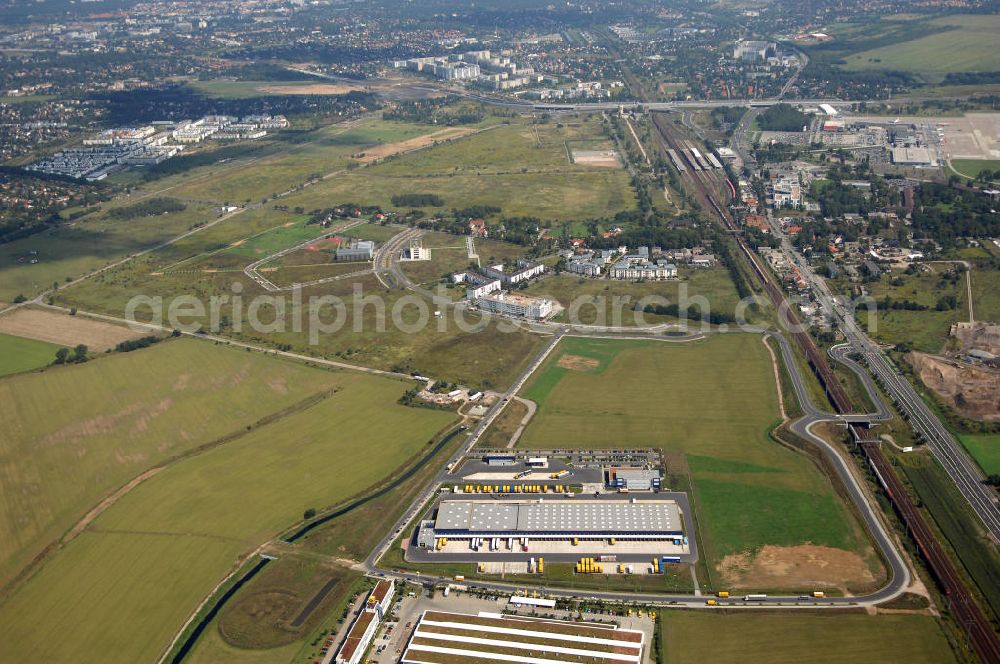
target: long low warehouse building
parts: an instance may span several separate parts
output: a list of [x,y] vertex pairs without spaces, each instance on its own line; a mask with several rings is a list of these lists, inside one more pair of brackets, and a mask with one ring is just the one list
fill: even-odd
[[401,664],[485,664],[489,662],[515,662],[523,664],[640,664],[643,660],[644,632],[595,623],[584,623],[482,613],[474,615],[434,611],[426,611],[421,617],[401,659]]
[[557,500],[505,501],[447,500],[441,503],[432,524],[431,532],[422,532],[418,538],[421,545],[433,544],[435,538],[463,539],[480,538],[512,538],[529,537],[533,539],[600,539],[612,537],[623,540],[646,540],[671,539],[683,535],[683,523],[677,503],[667,500]]

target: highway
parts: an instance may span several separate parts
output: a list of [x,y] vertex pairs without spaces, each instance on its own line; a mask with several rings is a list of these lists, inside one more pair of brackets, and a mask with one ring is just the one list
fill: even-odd
[[[797,265],[825,311],[834,316],[847,340],[847,344],[838,348],[835,357],[841,359],[852,353],[857,353],[869,370],[858,374],[868,387],[873,376],[900,410],[918,435],[923,440],[996,542],[1000,542],[1000,512],[994,490],[985,483],[985,475],[961,445],[877,344],[859,326],[852,313],[847,311],[842,303],[832,295],[825,281],[817,276],[808,263],[797,254],[788,238],[782,234],[782,249],[791,264]],[[857,374],[858,363],[846,363]],[[771,227],[780,233],[780,229],[773,223]]]

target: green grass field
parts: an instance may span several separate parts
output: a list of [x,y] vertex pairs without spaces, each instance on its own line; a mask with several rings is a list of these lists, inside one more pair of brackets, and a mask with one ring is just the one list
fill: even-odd
[[0,377],[32,370],[47,366],[52,363],[59,346],[45,342],[0,333]]
[[[539,409],[518,444],[528,448],[577,447],[587,448],[656,447],[684,455],[694,486],[695,517],[704,542],[702,551],[715,573],[728,556],[755,556],[764,546],[791,547],[807,543],[857,554],[858,580],[869,571],[878,578],[878,563],[859,526],[834,491],[829,479],[808,459],[774,442],[768,434],[778,423],[776,385],[770,356],[757,335],[731,334],[691,343],[642,342],[567,338],[530,381],[521,395],[538,402]],[[668,473],[688,473],[668,462]],[[737,583],[752,583],[752,575],[735,579]]]
[[334,375],[295,364],[192,340],[167,340],[149,349],[101,358],[81,365],[53,368],[43,373],[14,376],[0,381],[0,416],[6,431],[0,439],[0,477],[5,487],[0,505],[0,578],[9,579],[48,544],[62,535],[102,498],[148,468],[252,424],[263,417],[289,407],[337,382]]
[[[222,332],[252,343],[288,344],[302,353],[381,368],[408,368],[453,382],[484,387],[502,387],[510,383],[545,340],[521,331],[501,332],[495,322],[482,332],[465,332],[452,320],[434,321],[414,332],[392,324],[392,311],[406,294],[400,290],[389,292],[370,274],[304,289],[302,302],[308,304],[310,296],[334,295],[344,300],[347,314],[340,329],[319,335],[316,345],[310,344],[307,324],[300,333],[290,329],[282,333],[256,334],[246,325],[242,334],[227,328]],[[245,212],[197,235],[137,259],[77,285],[60,291],[56,296],[57,303],[121,317],[130,299],[135,295],[162,296],[166,304],[179,294],[192,295],[207,303],[212,296],[232,295],[234,283],[243,287],[244,315],[251,298],[265,291],[242,273],[242,268],[259,255],[251,243],[262,243],[275,250],[283,243],[273,241],[280,233],[293,245],[300,235],[312,233],[316,226],[302,226],[299,214],[258,208]],[[418,279],[423,272],[435,280],[448,270],[468,263],[460,250],[447,249],[430,263],[413,263],[404,268]],[[309,275],[309,268],[283,269],[270,273],[280,285],[335,274],[324,266],[321,274]],[[364,296],[382,296],[385,306],[385,331],[380,331],[376,305],[355,308],[354,286],[361,288]],[[483,259],[521,255],[521,248],[489,240],[480,249]],[[394,229],[365,224],[344,234],[383,237]],[[464,246],[463,237],[432,234],[436,246]],[[403,320],[412,324],[419,313],[414,305],[399,305]],[[328,306],[321,318],[328,323],[335,316]],[[469,315],[469,326],[479,321],[476,315]],[[235,321],[232,309],[222,312]],[[269,320],[270,313],[262,313],[261,320]],[[232,246],[243,239],[246,243],[237,247]]]
[[[10,301],[19,294],[31,296],[51,287],[54,283],[81,276],[128,254],[154,246],[191,228],[193,224],[210,221],[216,218],[215,212],[208,206],[189,203],[186,210],[172,214],[128,220],[109,220],[102,212],[76,222],[71,226],[60,226],[23,239],[0,245],[0,301]],[[39,262],[33,264],[26,258],[30,256]],[[105,210],[115,206],[105,204]]]
[[1000,474],[1000,434],[984,435],[963,434],[958,436],[964,445],[987,474]]
[[[174,195],[192,199],[234,203],[259,201],[262,197],[284,192],[302,184],[312,177],[328,175],[346,168],[352,155],[381,144],[401,141],[437,131],[440,127],[384,121],[374,117],[367,117],[347,123],[333,125],[297,135],[287,132],[278,132],[273,142],[260,150],[256,157],[198,169],[183,179],[178,179]],[[331,207],[320,202],[306,209]],[[288,203],[293,208],[301,203]],[[322,183],[313,187],[325,187]]]
[[635,206],[626,171],[573,164],[569,159],[567,142],[600,137],[600,123],[593,119],[574,119],[563,124],[528,125],[517,122],[431,148],[393,158],[367,168],[348,172],[288,197],[287,204],[312,209],[323,202],[373,204],[392,210],[391,196],[398,193],[433,193],[443,197],[447,208],[480,205],[499,206],[507,216],[536,216],[546,219],[559,220],[610,215]]
[[[636,303],[647,297],[666,298],[671,304],[678,304],[682,294],[689,300],[699,297],[707,298],[712,312],[731,314],[740,298],[727,270],[721,267],[705,269],[681,269],[682,280],[676,281],[635,283],[626,281],[588,278],[563,272],[532,284],[524,291],[529,294],[549,297],[556,300],[567,309],[556,321],[571,320],[572,311],[581,324],[636,325],[636,317],[633,309]],[[640,322],[646,326],[665,322],[676,322],[675,318],[644,314]],[[619,308],[614,305],[615,297],[622,298]],[[620,322],[615,319],[616,311],[620,311]],[[689,324],[697,326],[699,322],[691,320]]]
[[941,534],[946,549],[951,549],[968,575],[979,589],[994,617],[1000,616],[1000,554],[990,541],[982,524],[968,509],[967,503],[947,476],[943,468],[932,459],[925,456],[917,457],[906,455],[903,459],[897,458],[903,471],[919,497],[922,505],[929,513]]
[[702,661],[758,661],[776,664],[791,664],[806,661],[827,664],[853,664],[857,662],[878,662],[882,664],[943,664],[957,661],[939,624],[934,617],[909,615],[881,615],[877,616],[837,614],[814,615],[748,612],[730,613],[695,611],[669,612],[661,612],[662,664],[683,664]]
[[[198,167],[148,183],[132,178],[132,198],[121,197],[101,206],[106,209],[129,204],[143,194],[169,195],[188,204],[187,210],[169,215],[123,221],[107,220],[103,211],[76,222],[3,245],[0,249],[0,301],[10,301],[18,294],[33,295],[71,277],[78,277],[133,252],[158,244],[187,230],[197,223],[209,222],[216,218],[215,206],[225,203],[258,203],[264,197],[295,188],[314,176],[328,174],[347,167],[351,155],[381,144],[395,142],[438,131],[440,127],[384,121],[374,116],[306,132],[287,130],[247,148],[239,157]],[[309,209],[329,207],[331,202],[320,196]],[[33,250],[38,261],[33,265],[26,259]],[[192,243],[199,243],[201,234],[192,238]]]
[[[887,296],[896,301],[909,300],[930,308],[924,311],[892,310],[879,310],[877,314],[869,318],[867,311],[860,306],[857,311],[858,320],[868,325],[869,332],[881,341],[893,344],[908,343],[916,350],[938,353],[947,339],[952,323],[968,319],[968,296],[964,274],[957,283],[941,282],[940,277],[950,266],[935,264],[927,271],[922,271],[914,275],[907,275],[897,272],[868,286],[870,295],[879,301]],[[941,311],[935,309],[939,298],[948,295],[955,295],[959,308]],[[892,285],[891,279],[902,279],[902,285]],[[973,284],[982,275],[978,271],[973,274]],[[984,284],[992,281],[983,274]]]
[[932,34],[853,54],[845,58],[849,69],[862,70],[882,69],[912,72],[930,79],[939,79],[949,72],[988,71],[1000,69],[1000,52],[996,47],[996,35],[1000,25],[1000,15],[956,15],[938,18],[928,22],[939,30]]
[[402,407],[395,402],[407,387],[406,383],[359,373],[311,370],[336,385],[336,392],[311,406],[253,430],[225,444],[171,466],[132,490],[96,519],[82,535],[65,547],[0,608],[0,619],[10,640],[7,654],[15,661],[38,659],[113,662],[151,661],[158,656],[187,616],[240,556],[299,519],[306,507],[324,508],[366,489],[419,450],[455,416],[448,412]]
[[[475,259],[469,260],[465,237],[437,232],[429,232],[422,237],[423,247],[431,249],[431,261],[405,262],[401,264],[405,274],[415,281],[430,287],[439,282],[446,274],[468,269],[470,263],[475,264]],[[483,266],[496,264],[522,257],[526,248],[515,244],[488,239],[476,239],[474,245],[480,262]],[[454,292],[455,297],[464,296],[464,290],[457,287]]]
[[993,172],[1000,171],[1000,160],[968,159],[956,159],[951,161],[951,166],[953,171],[969,178],[976,179],[981,171],[985,169]]
[[[233,599],[203,633],[186,660],[195,664],[244,664],[286,662],[301,662],[311,664],[321,658],[320,649],[326,636],[340,626],[340,617],[356,592],[366,591],[373,585],[358,572],[342,568],[330,570],[324,574],[316,574],[317,564],[290,558],[282,558],[269,566],[242,591],[251,594],[266,593],[262,596],[248,597],[245,605],[240,606],[237,599]],[[232,615],[237,615],[251,634],[276,634],[293,636],[292,642],[261,648],[238,647],[229,643],[220,630],[220,624],[233,621]],[[291,612],[293,616],[327,579],[334,576],[339,578],[338,583],[316,609],[306,624],[294,631],[276,623],[288,621],[288,613],[279,610],[298,602]],[[265,594],[275,589],[284,596],[294,598],[287,603],[266,601],[272,596]]]

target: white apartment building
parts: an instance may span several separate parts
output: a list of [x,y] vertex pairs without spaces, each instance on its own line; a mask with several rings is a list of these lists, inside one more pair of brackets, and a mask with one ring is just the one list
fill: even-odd
[[509,316],[537,319],[542,319],[552,314],[555,309],[555,305],[553,301],[543,298],[532,297],[505,291],[500,291],[494,294],[488,294],[474,300],[481,310]]

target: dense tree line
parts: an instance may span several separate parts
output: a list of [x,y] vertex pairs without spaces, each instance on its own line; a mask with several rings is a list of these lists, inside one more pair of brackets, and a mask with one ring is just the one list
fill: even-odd
[[115,348],[116,352],[129,352],[148,347],[162,340],[162,337],[154,335],[150,335],[139,338],[127,340],[117,344]]
[[176,199],[167,197],[154,197],[132,205],[111,209],[107,214],[108,218],[119,220],[127,220],[183,211],[187,208],[186,204]]
[[989,71],[987,72],[953,72],[946,74],[941,85],[972,85],[995,84],[1000,83],[1000,71]]
[[733,315],[712,311],[707,313],[700,307],[693,308],[689,307],[682,311],[677,303],[668,305],[646,305],[643,310],[646,313],[673,317],[690,320],[697,320],[714,324],[733,323],[737,321]]
[[995,237],[1000,235],[1000,214],[994,211],[995,205],[990,199],[978,192],[947,185],[932,183],[922,183],[915,191],[915,207],[912,214],[912,228],[916,237],[934,239],[946,248],[954,246],[956,238],[967,237]]
[[401,207],[422,207],[427,206],[440,207],[444,206],[445,202],[443,198],[435,194],[423,193],[394,194],[391,198],[392,206]]
[[762,129],[772,131],[784,131],[788,132],[801,131],[803,127],[809,125],[810,117],[789,104],[785,103],[780,103],[770,107],[759,115],[757,120],[758,124]]
[[471,106],[467,104],[457,105],[446,98],[442,99],[428,99],[399,102],[395,107],[382,111],[383,119],[404,122],[430,124],[457,125],[476,124],[486,118],[486,112],[479,106]]
[[233,99],[208,97],[189,87],[182,85],[168,85],[160,88],[94,93],[91,100],[105,103],[108,110],[107,123],[113,125],[125,125],[156,120],[177,120],[217,114],[242,117],[246,115],[263,114],[294,116],[305,115],[335,117],[380,107],[375,95],[358,91],[352,91],[342,95],[271,95]]

